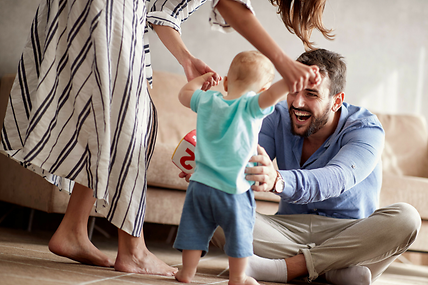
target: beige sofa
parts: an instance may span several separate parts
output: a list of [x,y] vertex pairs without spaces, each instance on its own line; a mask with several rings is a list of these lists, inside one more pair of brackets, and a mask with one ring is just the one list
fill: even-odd
[[[148,184],[146,222],[177,225],[179,221],[187,183],[177,177],[180,171],[171,161],[171,156],[176,146],[185,134],[195,128],[196,116],[191,110],[184,107],[178,102],[177,95],[178,91],[186,81],[184,76],[161,72],[154,72],[154,84],[151,95],[157,107],[159,118],[159,129],[155,151],[148,172]],[[386,131],[386,143],[382,158],[384,166],[384,178],[381,196],[381,206],[401,201],[408,202],[418,209],[423,219],[421,234],[410,249],[428,253],[428,136],[424,118],[416,116],[404,115],[378,115]],[[64,213],[68,199],[68,194],[60,191],[42,178],[25,169],[5,156],[0,154],[0,200],[43,211],[51,213]],[[256,193],[257,210],[261,212],[274,214],[278,205],[278,197],[270,193]],[[0,123],[2,123],[7,102],[7,97],[13,81],[13,75],[8,75],[1,78],[0,89]]]
[[[195,128],[196,118],[194,113],[180,104],[177,97],[178,91],[185,82],[184,76],[159,72],[154,73],[154,85],[150,92],[158,110],[159,122],[159,128],[156,146],[148,173],[148,184],[146,222],[178,225],[181,214],[181,209],[184,199],[187,182],[177,176],[181,172],[171,161],[171,157],[175,148],[185,134]],[[68,202],[68,193],[58,191],[57,187],[50,184],[42,178],[21,166],[4,155],[0,155],[0,200],[51,213],[64,213]],[[11,74],[2,77],[0,81],[0,124],[2,125],[9,93],[13,83],[15,75]],[[269,193],[258,195],[257,201],[258,209],[264,213],[275,213],[279,197]],[[93,211],[92,216],[99,216]]]

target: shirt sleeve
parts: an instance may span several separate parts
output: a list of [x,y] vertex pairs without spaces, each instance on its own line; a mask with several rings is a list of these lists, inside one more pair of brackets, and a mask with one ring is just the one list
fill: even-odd
[[264,109],[260,108],[259,102],[260,92],[259,94],[253,95],[251,95],[253,94],[247,95],[248,101],[248,106],[249,112],[252,116],[252,117],[257,119],[265,117],[271,114],[274,110],[274,106],[270,106]]
[[[181,24],[202,5],[208,1],[206,0],[154,0],[150,6],[148,15],[147,16],[147,20],[150,26],[153,24],[156,25],[168,26],[173,28],[181,34]],[[233,30],[231,26],[226,23],[226,22],[215,7],[220,0],[211,0],[212,9],[209,18],[209,22],[212,29],[224,32],[228,32]],[[234,0],[243,4],[254,13],[254,11],[249,0]]]
[[304,204],[322,201],[332,197],[336,197],[355,186],[369,176],[373,171],[379,162],[383,148],[384,140],[384,133],[382,129],[377,127],[366,127],[351,131],[343,136],[343,145],[337,154],[323,167],[315,169],[302,169],[279,171],[285,181],[285,190],[280,195],[284,201],[299,204]]
[[191,110],[197,113],[199,102],[201,97],[205,92],[200,89],[197,89],[193,94],[191,99],[190,106]]

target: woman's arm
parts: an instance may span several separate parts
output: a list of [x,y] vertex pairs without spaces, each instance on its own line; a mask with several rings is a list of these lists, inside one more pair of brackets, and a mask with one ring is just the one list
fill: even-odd
[[243,4],[233,0],[220,0],[216,6],[216,8],[229,25],[231,26],[239,33],[250,42],[253,46],[270,59],[287,84],[291,93],[297,92],[306,88],[311,88],[319,83],[321,78],[318,72],[318,67],[314,66],[307,66],[295,61],[288,57],[278,45],[270,36],[262,26],[253,13]]
[[159,37],[162,42],[165,46],[177,60],[183,68],[186,75],[188,81],[189,81],[199,76],[209,72],[213,73],[212,78],[215,80],[206,81],[204,85],[201,89],[203,90],[207,90],[216,85],[221,81],[221,76],[215,72],[207,65],[201,60],[194,57],[189,51],[182,40],[179,32],[171,27],[167,26],[153,25],[153,28]]

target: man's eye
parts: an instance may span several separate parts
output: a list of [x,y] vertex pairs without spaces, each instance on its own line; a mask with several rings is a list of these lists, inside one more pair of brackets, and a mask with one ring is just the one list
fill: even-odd
[[307,96],[312,97],[317,97],[318,95],[314,93],[307,93]]

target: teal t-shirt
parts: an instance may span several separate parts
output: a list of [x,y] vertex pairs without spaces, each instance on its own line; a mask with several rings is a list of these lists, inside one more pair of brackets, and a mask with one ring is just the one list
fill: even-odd
[[246,180],[244,172],[250,158],[257,153],[258,134],[260,130],[263,118],[273,112],[274,106],[261,110],[258,102],[259,94],[250,92],[234,100],[225,100],[220,92],[196,90],[191,99],[191,109],[197,113],[197,121],[196,134],[197,142],[195,152],[195,172],[191,175],[191,180],[199,182],[222,191],[232,194],[240,194],[246,192],[250,187],[252,182]]

